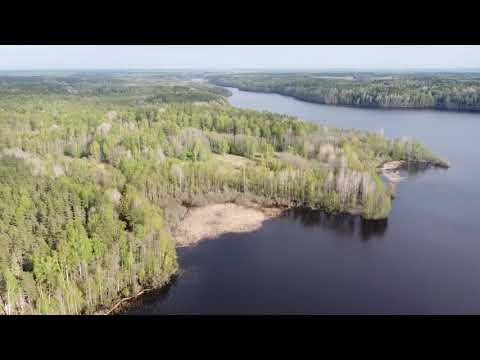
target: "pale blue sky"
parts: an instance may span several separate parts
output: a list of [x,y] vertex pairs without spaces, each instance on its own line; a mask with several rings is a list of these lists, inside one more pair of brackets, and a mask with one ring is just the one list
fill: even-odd
[[43,69],[105,69],[109,68],[122,69],[210,69],[255,68],[286,69],[372,68],[388,68],[392,69],[407,68],[480,68],[480,46],[362,46],[272,46],[268,45],[240,46],[201,45],[187,46],[111,46],[107,45],[87,46],[52,46],[40,45],[18,46],[0,45],[0,70]]

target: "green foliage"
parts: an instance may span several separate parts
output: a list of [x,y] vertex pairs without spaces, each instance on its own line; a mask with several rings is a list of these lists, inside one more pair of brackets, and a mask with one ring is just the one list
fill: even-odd
[[[22,159],[2,157],[0,161],[0,195],[1,211],[0,230],[2,241],[7,242],[2,248],[2,258],[17,259],[16,253],[20,252],[21,264],[16,267],[17,260],[3,261],[1,266],[4,282],[5,302],[12,313],[81,313],[95,311],[97,304],[107,305],[123,293],[134,294],[140,287],[164,284],[176,270],[176,257],[173,242],[161,218],[161,214],[145,201],[127,193],[122,196],[119,207],[92,181],[88,182],[41,176],[16,177],[29,169]],[[148,253],[156,255],[145,259],[142,253]],[[128,203],[129,207],[122,205]]]
[[177,79],[165,79],[161,75],[121,77],[103,74],[93,76],[73,75],[62,78],[39,78],[7,77],[0,86],[0,251],[0,310],[10,314],[92,313],[100,306],[109,306],[120,297],[133,295],[143,288],[164,285],[177,270],[176,252],[169,228],[174,224],[164,221],[179,218],[171,211],[214,194],[225,201],[244,196],[264,200],[271,204],[317,208],[330,212],[353,212],[372,219],[387,217],[390,209],[391,195],[377,175],[376,168],[386,160],[412,160],[438,164],[445,164],[416,141],[408,139],[389,140],[377,134],[321,127],[292,117],[270,113],[236,109],[222,101],[227,92],[218,88]]

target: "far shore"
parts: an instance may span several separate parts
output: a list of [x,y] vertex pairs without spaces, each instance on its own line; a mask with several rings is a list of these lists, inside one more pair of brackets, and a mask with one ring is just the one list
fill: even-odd
[[433,111],[438,112],[461,113],[465,113],[478,114],[480,111],[471,109],[452,109],[433,107],[418,107],[396,106],[388,106],[388,107],[365,105],[343,104],[334,104],[315,101],[290,94],[288,94],[273,90],[249,89],[232,85],[221,85],[210,81],[214,85],[228,89],[235,89],[241,91],[260,94],[273,94],[282,96],[306,103],[314,104],[331,107],[361,109],[385,111]]

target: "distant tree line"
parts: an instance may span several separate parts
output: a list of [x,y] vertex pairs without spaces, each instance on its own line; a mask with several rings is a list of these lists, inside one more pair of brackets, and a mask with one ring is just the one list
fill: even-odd
[[239,74],[235,75],[212,75],[208,77],[211,83],[222,86],[236,87],[242,90],[275,93],[294,97],[301,100],[323,104],[381,108],[427,108],[443,110],[470,111],[480,111],[480,77],[471,75],[421,75],[374,75],[352,76],[346,75],[338,76],[323,76],[312,74],[283,74],[279,75],[265,74]]

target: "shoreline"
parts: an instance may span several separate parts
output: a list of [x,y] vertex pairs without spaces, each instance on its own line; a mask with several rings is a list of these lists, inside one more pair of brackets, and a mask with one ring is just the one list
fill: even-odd
[[[294,207],[288,206],[282,206],[267,207],[253,202],[245,204],[239,204],[231,202],[225,203],[215,203],[194,207],[189,207],[177,226],[172,232],[176,248],[193,247],[204,241],[213,239],[228,233],[247,233],[259,230],[265,221],[281,216]],[[154,292],[163,290],[170,285],[172,280],[180,275],[182,270],[180,268],[177,273],[172,275],[168,282],[157,288],[147,288],[132,296],[118,300],[111,308],[96,311],[94,315],[126,315],[125,311],[143,295]],[[392,185],[406,178],[400,176],[399,171],[411,164],[419,164],[436,167],[448,168],[450,164],[437,164],[432,162],[397,160],[383,162],[378,168]],[[361,216],[361,214],[352,211],[347,214]]]
[[[199,243],[229,233],[246,233],[256,231],[262,227],[263,222],[280,216],[290,208],[283,207],[264,207],[258,204],[253,203],[246,205],[241,205],[234,203],[216,203],[203,206],[188,208],[184,216],[177,227],[172,231],[172,235],[175,241],[175,247],[180,248],[191,247],[195,246]],[[94,315],[126,315],[125,311],[142,296],[154,292],[163,290],[169,286],[174,279],[181,275],[182,270],[180,268],[165,284],[159,287],[143,289],[136,294],[119,300],[109,308],[100,309],[94,312]]]
[[233,203],[218,203],[199,207],[189,208],[183,219],[173,233],[177,248],[193,246],[204,240],[211,239],[227,233],[242,233],[255,231],[261,228],[264,221],[280,216],[286,209],[278,207],[263,207],[259,205],[241,205]]
[[[281,216],[294,207],[284,206],[266,207],[257,203],[239,204],[231,202],[225,203],[215,203],[194,207],[189,207],[177,226],[172,232],[176,248],[193,247],[204,241],[213,239],[228,233],[247,233],[259,230],[265,221]],[[130,305],[143,295],[162,290],[169,286],[173,278],[177,278],[181,273],[180,268],[165,285],[160,287],[143,289],[135,295],[118,300],[111,308],[96,311],[94,315],[123,315]],[[399,175],[399,170],[411,164],[420,164],[430,166],[448,168],[450,165],[437,164],[430,162],[424,162],[400,160],[394,160],[385,162],[378,167],[379,171],[386,177],[390,184],[394,184],[405,179]],[[352,211],[347,214],[361,216],[361,214]]]
[[380,167],[381,174],[387,179],[390,184],[394,184],[399,182],[405,179],[405,177],[400,176],[399,170],[406,166],[407,162],[403,160],[398,160],[400,161],[390,161],[383,163]]
[[[230,233],[250,233],[260,229],[265,221],[279,217],[285,214],[292,209],[304,209],[308,211],[316,211],[320,210],[306,207],[292,207],[288,206],[266,207],[253,202],[246,205],[241,205],[229,202],[230,203],[215,203],[202,206],[188,208],[187,211],[177,227],[172,232],[175,242],[176,248],[190,248],[195,246],[204,241],[212,240],[222,235]],[[144,296],[148,296],[166,291],[171,284],[181,276],[182,272],[181,267],[174,273],[166,283],[159,287],[147,288],[143,289],[136,294],[129,297],[120,299],[113,305],[109,308],[104,308],[96,311],[93,315],[127,315],[128,309]],[[192,221],[202,225],[202,231],[198,232],[191,228]],[[354,211],[338,213],[337,215],[346,214],[353,216],[361,216],[361,214]],[[234,222],[234,226],[230,226],[232,218]],[[203,212],[209,212],[207,216]]]
[[442,168],[447,169],[450,167],[450,163],[446,161],[441,160],[437,162],[428,161],[408,160],[394,160],[390,161],[387,161],[381,164],[378,168],[382,175],[388,180],[390,184],[394,184],[399,182],[405,179],[407,177],[402,177],[399,172],[401,170],[406,168],[411,165],[416,166],[432,167],[437,168]]

